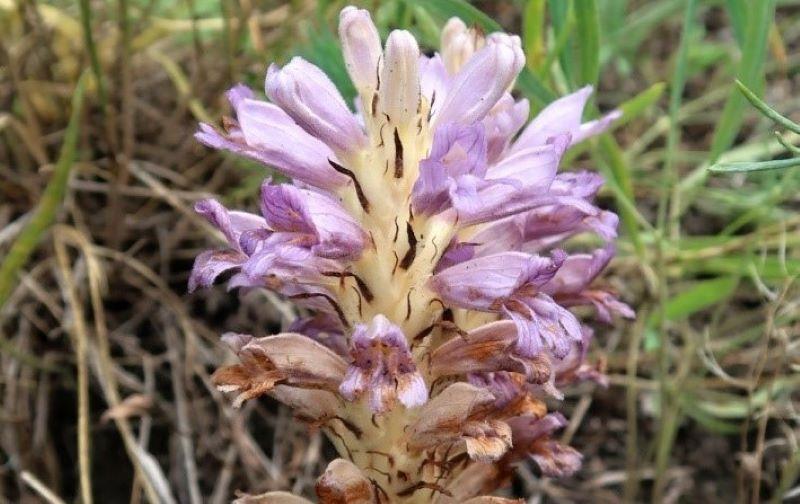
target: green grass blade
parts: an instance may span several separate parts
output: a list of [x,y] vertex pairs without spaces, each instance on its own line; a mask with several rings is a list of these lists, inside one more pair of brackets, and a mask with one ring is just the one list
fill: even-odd
[[637,216],[633,209],[635,209],[633,187],[630,168],[622,150],[612,136],[606,133],[600,136],[596,150],[605,162],[615,185],[619,190],[614,192],[619,208],[619,213],[623,226],[633,245],[637,255],[641,259],[645,258],[646,253],[643,241],[641,237]]
[[[763,78],[763,70],[769,31],[774,17],[775,0],[761,0],[757,2],[748,2],[748,18],[742,50],[742,57],[737,74],[740,81],[749,88],[754,88],[760,85]],[[744,97],[738,93],[731,93],[725,105],[712,141],[710,159],[714,163],[723,152],[731,146],[743,121],[745,102]]]
[[87,75],[85,72],[77,83],[72,99],[72,109],[68,125],[66,129],[64,139],[53,174],[30,221],[22,231],[11,247],[0,267],[0,308],[4,305],[17,281],[18,272],[22,269],[40,241],[44,233],[52,223],[65,195],[70,172],[76,152],[81,113],[83,108],[84,96]]
[[556,95],[542,83],[541,80],[528,69],[523,69],[518,78],[516,86],[524,93],[526,97],[536,102],[542,106],[546,105],[555,100]]
[[[667,300],[663,307],[665,320],[673,322],[683,320],[700,311],[716,304],[726,299],[732,294],[738,283],[738,278],[734,276],[727,276],[698,282],[689,288]],[[660,337],[655,329],[658,325],[659,314],[654,313],[648,321],[648,328],[645,339],[645,350],[652,350],[660,346]]]
[[779,143],[788,151],[796,155],[800,155],[800,147],[793,145],[786,140],[781,133],[776,131],[774,134]]
[[800,134],[800,125],[792,121],[779,113],[770,107],[748,88],[744,83],[737,79],[735,82],[740,91],[750,103],[754,106],[765,116],[777,124],[784,127],[792,132]]
[[600,20],[602,28],[602,33],[607,34],[614,34],[625,27],[626,16],[628,8],[628,0],[603,0],[598,7],[598,11],[600,15]]
[[573,4],[572,0],[549,0],[548,4],[552,28],[555,35],[556,39],[566,37],[567,44],[567,50],[563,50],[563,45],[554,56],[558,59],[565,78],[571,90],[575,88],[575,63],[570,45],[574,40],[571,36],[574,31],[572,28],[572,8]]
[[551,71],[554,63],[560,56],[570,41],[570,35],[574,29],[575,22],[573,17],[569,16],[567,18],[567,26],[557,34],[551,46],[547,52],[546,57],[541,69],[540,75],[545,76],[547,72]]
[[707,429],[717,434],[724,435],[732,435],[740,432],[741,428],[738,424],[719,419],[705,410],[697,404],[697,399],[688,393],[680,393],[679,397],[681,405],[685,413]]
[[785,159],[765,161],[720,163],[715,164],[709,167],[709,171],[719,173],[725,173],[748,172],[774,170],[792,168],[800,166],[800,158]]
[[596,85],[599,77],[600,51],[600,32],[598,10],[596,0],[574,0],[574,11],[576,22],[576,32],[579,60],[576,85],[579,87],[587,84]]
[[745,39],[748,14],[748,5],[746,0],[726,0],[728,14],[729,14],[735,38],[740,47],[743,45]]
[[714,305],[728,298],[733,292],[738,282],[737,277],[722,277],[696,283],[693,287],[675,296],[667,302],[665,311],[667,320],[672,321],[676,321],[684,319],[699,311]]
[[502,27],[493,19],[481,11],[464,0],[403,0],[407,3],[423,6],[433,15],[441,20],[445,20],[454,16],[463,20],[467,25],[474,24],[480,27],[487,33],[502,31]]
[[635,48],[650,34],[654,28],[680,11],[685,5],[688,0],[666,0],[655,2],[642,2],[640,6],[628,15],[622,29],[615,33],[613,39],[609,41],[610,48],[613,53],[621,53],[623,49]]
[[622,116],[612,125],[613,130],[628,123],[642,114],[657,102],[661,97],[666,87],[665,82],[659,82],[652,85],[632,98],[624,102],[617,108],[622,112]]
[[[18,280],[18,274],[26,264],[44,235],[53,222],[65,196],[70,173],[76,154],[81,114],[83,109],[85,89],[88,73],[84,72],[76,85],[72,98],[72,109],[57,162],[51,178],[29,222],[22,230],[0,265],[0,309],[4,306]],[[45,370],[53,371],[57,369],[35,357],[22,352],[9,342],[4,335],[0,333],[0,349],[27,365]]]
[[80,0],[80,14],[85,46],[89,54],[92,71],[97,82],[98,93],[103,110],[107,109],[107,96],[105,90],[105,86],[104,77],[100,63],[97,48],[94,39],[91,20],[91,8],[89,4],[89,0]]
[[546,57],[545,50],[545,0],[528,0],[523,11],[523,29],[522,34],[523,48],[526,55],[528,67],[535,72],[540,71]]

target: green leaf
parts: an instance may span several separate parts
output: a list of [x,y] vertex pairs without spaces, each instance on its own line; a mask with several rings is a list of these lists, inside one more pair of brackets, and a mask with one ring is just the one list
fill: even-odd
[[[565,39],[568,47],[574,41],[570,36],[574,31],[572,28],[572,0],[549,0],[548,4],[550,12],[551,23],[556,39]],[[564,45],[563,43],[555,55],[558,59],[563,73],[572,90],[575,88],[574,74],[575,64],[571,47],[564,51]]]
[[732,294],[738,283],[737,277],[722,277],[715,279],[707,280],[698,282],[691,288],[675,296],[667,302],[665,312],[667,320],[672,321],[676,321],[684,319],[691,315],[722,301]]
[[543,64],[546,56],[544,43],[546,26],[545,21],[545,0],[528,0],[523,11],[523,30],[522,34],[523,46],[526,55],[528,67],[535,71],[541,70]]
[[792,168],[800,166],[800,158],[785,159],[765,161],[741,162],[719,163],[713,165],[709,167],[709,171],[719,173],[724,173],[747,172],[774,170]]
[[611,126],[615,129],[628,123],[645,112],[661,98],[666,87],[665,82],[659,82],[652,85],[632,98],[623,103],[617,108],[622,112],[622,116]]
[[576,20],[576,32],[579,60],[576,84],[578,87],[589,84],[596,85],[599,77],[600,47],[600,36],[599,19],[596,0],[574,0],[574,12]]
[[535,101],[543,106],[548,104],[556,99],[555,94],[541,82],[539,78],[528,69],[523,69],[518,78],[516,86],[530,99]]
[[726,0],[727,8],[731,21],[735,38],[740,47],[743,45],[745,39],[747,19],[748,19],[748,6],[746,0]]

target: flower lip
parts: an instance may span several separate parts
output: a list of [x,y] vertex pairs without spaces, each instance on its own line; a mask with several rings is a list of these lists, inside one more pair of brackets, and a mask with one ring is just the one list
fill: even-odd
[[210,125],[201,123],[194,137],[203,144],[216,149],[227,150],[250,158],[277,169],[295,180],[326,189],[335,189],[348,183],[348,178],[331,168],[329,160],[336,160],[336,156],[328,146],[302,129],[281,109],[273,104],[251,99],[253,93],[239,84],[227,93],[237,116],[237,121],[228,121],[226,125],[228,131],[223,135]]
[[518,337],[516,323],[507,320],[494,322],[479,327],[462,336],[457,334],[436,349],[431,355],[430,362],[431,372],[436,376],[446,376],[482,372],[508,371],[523,374],[530,382],[542,384],[549,380],[551,373],[549,359],[542,353],[531,358],[520,355],[514,349]]
[[276,231],[286,233],[302,243],[310,243],[311,250],[320,257],[336,259],[358,259],[365,245],[367,236],[357,221],[342,207],[340,203],[327,195],[314,191],[299,188],[290,184],[271,184],[268,179],[262,186],[261,193],[262,212],[268,224]]
[[428,392],[425,383],[415,364],[403,332],[382,315],[377,315],[369,325],[363,324],[356,326],[351,337],[352,346],[351,353],[353,360],[339,389],[342,396],[351,401],[357,399],[367,392],[369,396],[369,408],[376,413],[382,413],[391,409],[397,400],[407,408],[420,406],[428,400]]
[[438,273],[430,279],[430,286],[444,302],[465,308],[482,311],[502,313],[517,325],[516,351],[526,357],[534,357],[544,349],[549,349],[557,359],[564,357],[573,341],[581,341],[580,326],[574,315],[554,301],[545,291],[545,287],[555,276],[566,258],[564,251],[555,250],[550,258],[517,252],[508,252],[475,258],[453,266]]

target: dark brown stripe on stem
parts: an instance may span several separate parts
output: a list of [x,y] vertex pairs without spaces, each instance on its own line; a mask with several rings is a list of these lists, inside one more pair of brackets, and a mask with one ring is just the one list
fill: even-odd
[[432,332],[435,327],[434,325],[431,325],[419,332],[412,340],[413,341],[418,341],[425,338],[426,337]]
[[451,498],[453,494],[446,489],[437,484],[423,481],[424,482],[419,482],[397,493],[397,496],[402,497],[409,496],[413,494],[417,491],[423,489],[428,489],[437,492],[441,493]]
[[329,163],[336,171],[345,175],[353,181],[357,197],[364,211],[369,213],[370,204],[364,193],[362,188],[357,178],[353,172],[332,160],[328,159]]
[[407,222],[407,233],[409,245],[409,249],[401,261],[399,265],[400,269],[406,270],[410,267],[414,260],[416,256],[417,248],[417,240],[410,222]]
[[348,278],[352,278],[354,279],[361,294],[370,303],[374,298],[373,294],[366,283],[357,275],[351,272],[346,272],[328,271],[326,272],[322,272],[322,275],[328,277]]
[[399,135],[398,129],[394,128],[395,161],[394,168],[394,178],[403,178],[403,158],[404,160],[403,147],[402,142]]
[[363,430],[353,423],[339,416],[335,416],[334,418],[338,419],[343,425],[349,431],[353,434],[355,438],[360,439],[363,434]]
[[320,297],[324,298],[330,303],[332,307],[336,312],[338,316],[344,327],[351,327],[345,316],[343,311],[339,305],[330,295],[323,293],[304,293],[291,296],[289,296],[289,299],[307,299],[311,298]]

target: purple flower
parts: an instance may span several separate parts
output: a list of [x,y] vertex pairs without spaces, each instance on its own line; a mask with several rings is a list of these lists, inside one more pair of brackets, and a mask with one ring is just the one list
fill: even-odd
[[431,116],[435,115],[441,107],[444,98],[447,94],[450,84],[451,78],[448,74],[441,57],[438,53],[430,57],[423,55],[420,56],[419,66],[420,80],[420,89],[421,93],[431,108],[430,112]]
[[517,329],[516,349],[522,356],[533,357],[546,348],[559,358],[565,356],[569,350],[571,342],[581,340],[580,325],[574,315],[554,301],[544,290],[544,286],[553,279],[567,256],[562,252],[556,250],[551,258],[515,252],[507,252],[472,259],[443,270],[431,278],[431,286],[444,302],[469,309],[502,313],[515,322]]
[[314,253],[320,257],[357,259],[365,245],[367,239],[366,234],[355,219],[333,198],[323,193],[299,188],[289,184],[271,185],[268,180],[261,188],[261,201],[262,213],[267,223],[274,231],[291,235],[287,241],[300,245],[309,246]]
[[515,101],[510,93],[505,93],[483,120],[487,134],[488,152],[488,159],[491,164],[499,160],[508,147],[514,137],[527,122],[530,110],[530,105],[527,99]]
[[421,409],[418,419],[409,428],[409,444],[412,449],[419,451],[455,444],[462,444],[471,459],[486,462],[495,461],[505,454],[512,446],[511,428],[505,422],[490,418],[495,397],[485,390],[463,382],[456,382],[447,387]]
[[476,184],[480,186],[486,172],[486,140],[483,126],[479,122],[467,127],[454,123],[448,123],[437,128],[428,158],[421,161],[419,177],[415,183],[412,194],[415,213],[435,214],[442,211],[452,205],[466,189]]
[[339,355],[345,356],[348,355],[348,339],[344,333],[345,329],[337,318],[329,313],[319,312],[313,316],[297,319],[287,328],[287,332],[300,333],[308,337],[329,348]]
[[418,112],[420,99],[419,66],[420,52],[416,41],[409,31],[396,30],[391,32],[387,40],[384,57],[385,63],[381,69],[381,84],[379,98],[379,104],[382,110],[393,124],[400,125],[411,123]]
[[218,201],[211,199],[196,202],[195,211],[220,230],[225,237],[229,245],[229,249],[206,251],[197,257],[189,281],[189,293],[200,287],[207,287],[213,284],[217,277],[225,272],[239,268],[248,258],[242,243],[242,236],[254,231],[266,230],[266,221],[261,217],[243,212],[232,212],[227,210]]
[[346,365],[341,358],[325,347],[304,336],[297,334],[281,334],[257,339],[248,335],[229,333],[222,337],[236,353],[242,363],[218,369],[212,377],[214,384],[221,390],[227,392],[237,392],[238,396],[234,404],[238,407],[245,401],[272,391],[278,382],[297,387],[334,391],[344,375]]
[[581,142],[587,138],[603,132],[617,119],[622,115],[619,111],[614,111],[599,119],[585,123],[581,122],[584,108],[593,90],[591,86],[587,86],[577,91],[553,102],[540,112],[522,132],[513,145],[512,152],[518,150],[544,144],[550,138],[567,133],[571,135],[571,145]]
[[538,208],[489,224],[470,238],[468,242],[473,256],[484,256],[508,250],[517,250],[533,253],[539,253],[579,233],[588,232],[594,233],[604,240],[611,240],[616,237],[618,222],[616,214],[599,210],[588,213],[584,209],[566,205],[551,205]]
[[446,24],[443,29],[441,37],[441,47],[442,57],[447,65],[447,71],[451,74],[456,74],[466,61],[470,59],[477,50],[484,46],[485,42],[484,38],[477,28],[468,28],[466,24],[459,18],[451,18]]
[[497,34],[499,36],[487,41],[486,45],[472,56],[454,77],[446,98],[434,118],[438,124],[446,124],[450,122],[458,122],[462,124],[469,124],[481,120],[494,106],[510,86],[526,62],[520,46],[519,37]]
[[599,319],[611,323],[612,313],[616,313],[627,318],[634,318],[635,314],[629,306],[619,300],[609,291],[602,289],[591,289],[590,285],[606,267],[614,255],[614,246],[608,246],[588,254],[578,254],[569,256],[551,281],[545,286],[544,290],[564,306],[587,305],[593,305],[597,311]]
[[595,364],[588,363],[588,351],[594,334],[590,327],[582,326],[582,340],[574,344],[571,350],[563,359],[554,361],[553,364],[552,382],[549,388],[552,389],[556,386],[563,386],[578,382],[591,381],[603,387],[608,387],[608,378],[604,375],[602,362]]
[[418,371],[402,330],[382,315],[377,315],[369,325],[363,324],[356,326],[351,337],[352,346],[351,355],[353,360],[339,389],[342,396],[351,401],[358,399],[365,393],[369,393],[369,408],[376,413],[382,413],[391,409],[397,400],[407,408],[418,407],[427,401],[428,393],[424,380]]
[[304,131],[279,107],[272,104],[252,99],[252,92],[242,85],[232,88],[227,94],[237,116],[237,121],[229,121],[226,126],[226,135],[221,134],[210,125],[202,123],[195,137],[202,143],[212,148],[228,150],[256,160],[266,165],[274,167],[290,177],[317,187],[328,189],[340,187],[348,183],[347,177],[336,171],[329,162],[336,159],[332,150],[323,142]]

